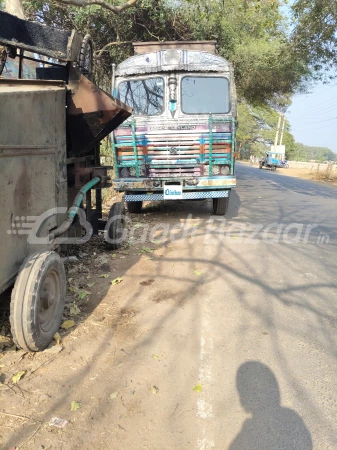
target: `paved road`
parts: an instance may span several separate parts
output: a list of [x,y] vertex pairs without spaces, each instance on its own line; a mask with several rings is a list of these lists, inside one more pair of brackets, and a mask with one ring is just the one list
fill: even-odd
[[[224,450],[284,450],[337,449],[337,437],[337,189],[322,184],[291,178],[238,163],[237,167],[238,187],[232,196],[226,222],[210,215],[209,203],[178,204],[175,210],[153,211],[150,219],[167,225],[186,223],[187,214],[192,214],[186,238],[161,246],[151,256],[128,263],[123,259],[123,273],[114,271],[114,276],[123,276],[123,282],[110,288],[91,316],[65,342],[65,349],[43,375],[36,371],[31,387],[32,391],[47,377],[53,385],[49,400],[43,405],[41,419],[50,420],[50,415],[72,419],[72,424],[54,437],[41,427],[30,443],[47,445],[61,439],[63,449],[94,448],[153,450],[219,449]],[[104,328],[104,320],[116,300],[120,309],[116,327]],[[69,413],[68,403],[72,400],[82,401],[83,407],[79,412]],[[112,391],[117,393],[114,399],[108,399]],[[13,436],[7,443],[16,444]],[[96,327],[89,326],[95,320]]]

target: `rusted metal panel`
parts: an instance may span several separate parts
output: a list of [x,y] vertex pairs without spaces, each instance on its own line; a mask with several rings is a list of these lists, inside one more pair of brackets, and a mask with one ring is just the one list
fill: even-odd
[[204,51],[215,54],[216,46],[216,40],[210,41],[181,41],[151,42],[134,42],[133,45],[135,55],[139,55],[147,53],[156,52],[162,50],[178,49],[183,50],[189,50]]
[[178,48],[174,49],[159,50],[146,53],[138,54],[127,59],[117,66],[116,72],[116,76],[121,77],[132,75],[139,75],[151,73],[174,72],[219,72],[226,73],[227,77],[232,70],[231,63],[219,56],[209,52]]
[[[54,207],[67,207],[66,148],[65,115],[65,103],[66,89],[64,83],[5,80],[0,80],[0,208],[1,212],[0,231],[1,252],[0,257],[0,293],[12,283],[24,259],[31,253],[45,249],[46,245],[27,243],[27,231],[32,224],[31,217],[39,216]],[[58,215],[52,214],[44,223],[41,229],[41,235],[46,236],[49,230],[59,225],[65,219],[63,214]]]
[[95,145],[108,135],[131,115],[132,109],[99,88],[84,76],[75,68],[71,68],[69,76],[67,102],[67,130],[69,138],[68,153],[68,157],[83,156],[89,153]]
[[70,32],[47,26],[42,24],[21,19],[6,12],[0,11],[0,44],[13,46],[30,52],[48,56],[64,61],[77,61],[80,52],[83,36],[75,31]]

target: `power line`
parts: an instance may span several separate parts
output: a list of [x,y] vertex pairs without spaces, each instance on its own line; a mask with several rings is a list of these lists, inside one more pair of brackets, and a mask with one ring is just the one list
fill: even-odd
[[333,120],[336,120],[337,118],[336,116],[332,117],[327,117],[323,119],[317,120],[312,119],[308,118],[303,120],[302,118],[299,118],[295,120],[291,121],[291,123],[293,122],[297,123],[301,122],[302,123],[309,124],[313,124],[320,123]]
[[303,122],[301,121],[302,124],[313,124],[322,123],[324,122],[337,120],[337,117],[332,117],[330,118],[326,118],[323,120],[313,121],[307,122]]
[[336,100],[336,98],[332,98],[330,99],[311,106],[311,108],[319,108],[323,105],[329,104],[335,102]]
[[337,112],[337,102],[336,105],[327,107],[320,109],[315,109],[315,111],[311,111],[307,113],[305,113],[300,117],[305,117],[313,115],[311,114],[320,115],[325,114],[329,112],[330,111],[336,110]]
[[[315,128],[315,131],[325,128],[332,125],[330,124],[332,123],[329,123],[327,124],[317,128]],[[303,132],[308,131],[308,129],[296,129],[296,131],[297,133],[298,131]],[[296,132],[293,130],[292,129],[292,133]]]

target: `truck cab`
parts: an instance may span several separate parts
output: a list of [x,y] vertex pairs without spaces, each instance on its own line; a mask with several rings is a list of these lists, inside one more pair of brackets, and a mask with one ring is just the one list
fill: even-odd
[[212,199],[214,214],[224,215],[227,211],[230,192],[236,185],[234,152],[237,117],[236,95],[233,69],[230,63],[215,53],[215,40],[201,42],[184,42],[134,43],[135,56],[129,58],[118,66],[114,74],[114,95],[133,109],[132,117],[113,132],[113,152],[116,175],[114,182],[115,189],[125,193],[125,198],[130,212],[140,212],[143,201],[162,200]]

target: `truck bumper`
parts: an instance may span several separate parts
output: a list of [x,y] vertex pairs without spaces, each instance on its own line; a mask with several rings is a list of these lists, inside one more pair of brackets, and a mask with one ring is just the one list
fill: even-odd
[[232,175],[231,176],[221,177],[208,177],[192,178],[188,179],[184,178],[169,178],[165,179],[141,178],[136,178],[114,179],[112,183],[115,190],[121,192],[143,191],[146,192],[153,191],[154,194],[159,194],[163,193],[164,186],[166,182],[181,184],[183,187],[183,191],[214,191],[235,188],[236,186],[236,177]]
[[[195,200],[211,198],[218,198],[229,197],[229,189],[226,190],[210,191],[201,191],[183,192],[180,200]],[[164,193],[145,193],[143,194],[128,194],[124,196],[125,201],[129,202],[136,201],[159,201],[164,200]]]

